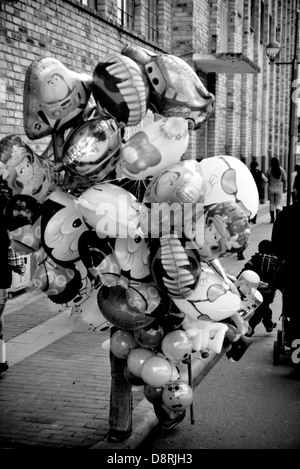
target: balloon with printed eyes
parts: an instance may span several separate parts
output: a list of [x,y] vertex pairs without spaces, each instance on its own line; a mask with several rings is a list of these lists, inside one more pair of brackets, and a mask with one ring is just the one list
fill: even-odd
[[246,165],[238,158],[227,155],[219,155],[203,159],[199,162],[199,166],[206,185],[206,193],[204,203],[205,207],[214,204],[230,201],[237,203],[243,210],[247,218],[251,218],[257,213],[259,205],[259,198],[256,184],[250,171]]
[[97,64],[93,72],[92,92],[100,112],[106,116],[112,117],[122,126],[136,126],[145,116],[148,108],[149,90],[148,84],[146,78],[136,63],[130,58],[118,53],[114,53],[107,56]]
[[147,77],[150,91],[150,107],[157,113],[167,117],[176,116],[187,118],[191,129],[197,129],[207,120],[214,110],[214,95],[207,90],[194,70],[190,67],[186,61],[174,55],[168,54],[157,54],[151,51],[135,45],[129,45],[123,48],[122,53],[136,61]]
[[189,141],[188,127],[187,123],[183,118],[177,117],[171,117],[169,118],[162,118],[155,122],[149,124],[129,138],[121,150],[119,160],[116,167],[117,176],[121,178],[127,178],[137,180],[142,180],[155,175],[159,173],[170,165],[179,161],[187,149]]
[[181,380],[175,380],[177,381],[170,382],[163,388],[162,393],[162,401],[165,406],[170,410],[175,412],[180,412],[190,407],[193,401],[193,391],[190,385],[185,382]]
[[51,257],[58,263],[62,265],[66,265],[80,260],[78,244],[80,236],[88,229],[84,222],[82,217],[77,207],[77,198],[71,194],[61,191],[55,191],[50,194],[41,207],[41,242],[47,254]]

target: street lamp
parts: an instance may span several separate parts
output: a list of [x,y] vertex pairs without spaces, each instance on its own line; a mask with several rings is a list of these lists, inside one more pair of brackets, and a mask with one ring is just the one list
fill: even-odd
[[299,9],[296,13],[295,32],[294,54],[292,62],[276,62],[280,52],[281,46],[278,41],[273,41],[268,44],[266,48],[266,53],[270,60],[270,63],[274,63],[277,65],[292,65],[291,87],[290,100],[289,131],[289,151],[288,156],[287,179],[287,206],[290,205],[292,187],[291,189],[291,175],[293,170],[294,164],[295,135],[295,127],[297,95],[298,75],[298,53],[299,31]]

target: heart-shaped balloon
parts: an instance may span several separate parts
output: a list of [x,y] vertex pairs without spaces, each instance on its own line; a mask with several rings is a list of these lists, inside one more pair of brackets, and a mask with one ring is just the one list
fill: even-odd
[[78,122],[78,118],[83,112],[88,102],[91,92],[92,79],[86,74],[80,74],[70,70],[57,59],[49,57],[46,57],[31,63],[26,72],[24,86],[23,111],[24,129],[29,139],[34,140],[54,133],[58,131],[63,131],[72,127]]

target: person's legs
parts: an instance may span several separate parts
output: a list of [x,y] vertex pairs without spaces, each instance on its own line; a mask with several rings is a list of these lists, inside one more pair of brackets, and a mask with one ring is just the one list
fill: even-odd
[[270,222],[273,223],[274,223],[275,219],[274,214],[275,216],[275,205],[274,196],[274,192],[272,188],[269,188],[268,195],[269,200],[270,204]]
[[[109,439],[116,441],[128,438],[132,432],[132,386],[126,380],[124,374],[124,369],[127,363],[126,359],[118,359],[110,350],[111,380],[110,405],[109,414],[109,422],[110,430]],[[115,331],[116,333],[117,328],[111,328],[111,337]]]
[[262,303],[254,312],[253,316],[250,318],[248,322],[251,329],[246,335],[246,336],[251,337],[253,334],[255,330],[255,327],[262,321],[264,313],[264,304]]
[[9,366],[6,360],[6,346],[3,335],[4,323],[4,318],[3,320],[5,306],[7,301],[7,294],[6,289],[1,289],[0,287],[0,373],[1,373],[7,370]]
[[272,320],[272,311],[268,303],[266,303],[265,306],[263,314],[262,322],[267,332],[272,332],[273,330],[277,325],[277,323],[273,321]]
[[274,193],[274,205],[276,216],[276,218],[278,214],[279,214],[282,209],[281,203],[282,199],[282,193],[281,189],[276,189],[276,191]]
[[184,410],[176,413],[170,410],[162,404],[153,404],[153,407],[156,415],[159,421],[160,427],[164,430],[170,430],[172,429],[182,421],[184,420],[186,413],[186,411]]

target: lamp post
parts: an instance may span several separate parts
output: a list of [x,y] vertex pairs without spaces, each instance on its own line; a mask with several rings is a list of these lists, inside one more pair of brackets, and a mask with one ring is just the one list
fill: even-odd
[[292,65],[291,83],[290,102],[289,125],[289,150],[288,154],[287,177],[287,199],[286,204],[290,206],[292,188],[291,187],[291,176],[294,165],[295,134],[296,114],[297,93],[298,77],[298,53],[299,31],[299,9],[296,13],[295,29],[295,33],[294,54],[292,62],[277,62],[281,47],[277,41],[273,41],[268,44],[266,48],[266,52],[269,58],[271,63],[275,63],[277,65]]

